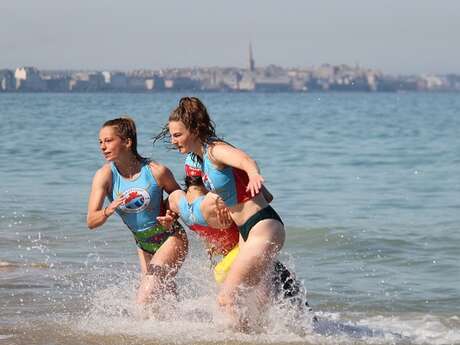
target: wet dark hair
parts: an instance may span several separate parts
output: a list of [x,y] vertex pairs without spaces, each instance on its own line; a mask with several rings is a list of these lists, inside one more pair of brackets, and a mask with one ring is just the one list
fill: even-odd
[[[200,141],[204,144],[212,141],[219,140],[215,132],[215,123],[211,120],[205,105],[196,97],[182,97],[180,100],[178,105],[171,113],[168,119],[168,123],[172,121],[181,121],[189,131],[197,135]],[[162,129],[160,133],[153,138],[154,143],[159,140],[165,140],[169,139],[169,129],[167,123]]]
[[145,159],[137,152],[137,132],[135,123],[133,119],[129,117],[121,117],[110,120],[106,121],[102,126],[102,128],[107,127],[114,127],[116,130],[118,136],[124,140],[129,139],[131,140],[131,150],[137,159],[141,160]]
[[201,176],[186,176],[184,179],[184,183],[185,191],[188,191],[189,188],[193,186],[204,187],[204,184]]

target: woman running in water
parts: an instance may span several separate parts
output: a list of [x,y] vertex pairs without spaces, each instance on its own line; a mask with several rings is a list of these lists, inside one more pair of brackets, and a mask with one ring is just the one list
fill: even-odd
[[234,259],[238,252],[239,233],[238,228],[229,215],[228,209],[218,195],[207,191],[202,180],[202,172],[197,164],[193,161],[192,157],[188,154],[185,165],[185,191],[177,190],[170,194],[168,199],[169,203],[169,209],[180,216],[183,221],[192,231],[196,232],[205,243],[209,255],[212,260],[218,256],[223,256],[222,260],[214,267],[214,279],[219,283],[223,282]]
[[206,108],[198,98],[192,97],[185,97],[180,100],[179,104],[169,117],[168,124],[155,140],[168,136],[169,131],[171,142],[182,154],[193,153],[202,164],[203,181],[207,189],[214,192],[221,197],[229,209],[232,218],[238,227],[242,240],[239,252],[232,265],[225,280],[221,286],[218,298],[219,304],[232,318],[240,329],[246,329],[249,322],[249,317],[244,315],[239,307],[243,304],[247,306],[248,300],[241,302],[249,288],[258,292],[256,304],[259,310],[267,301],[267,296],[270,296],[270,281],[269,277],[275,258],[282,247],[285,239],[285,230],[280,217],[269,204],[264,196],[263,180],[256,162],[243,151],[236,148],[218,138],[215,133],[214,125],[209,116]]
[[[219,255],[224,258],[214,267],[214,277],[217,283],[223,283],[239,251],[239,230],[235,223],[228,217],[228,210],[217,195],[206,190],[202,180],[201,164],[188,154],[185,163],[185,191],[177,190],[170,194],[169,199],[170,210],[178,214],[190,229],[196,232],[205,241],[210,255]],[[292,305],[301,310],[310,310],[304,295],[306,291],[302,285],[288,269],[280,261],[276,260],[272,269],[272,299],[280,301],[289,299]],[[273,196],[267,194],[271,202]]]
[[[165,228],[158,223],[157,218],[163,212],[163,191],[170,193],[180,188],[168,168],[160,164],[143,158],[137,151],[137,136],[135,123],[132,119],[124,117],[111,120],[104,123],[99,133],[99,144],[102,153],[107,162],[96,173],[94,177],[88,203],[87,224],[90,229],[94,229],[102,225],[116,212],[131,231],[137,244],[137,250],[140,262],[142,275],[137,297],[137,303],[143,304],[154,302],[165,293],[175,294],[175,288],[174,277],[182,264],[187,252],[188,242],[184,231],[176,226]],[[106,196],[110,203],[106,207],[102,207]]]

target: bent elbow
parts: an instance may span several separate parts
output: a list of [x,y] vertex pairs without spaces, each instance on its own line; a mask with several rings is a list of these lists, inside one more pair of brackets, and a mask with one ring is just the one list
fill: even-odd
[[87,226],[89,230],[94,230],[98,225],[93,221],[91,219],[87,218]]

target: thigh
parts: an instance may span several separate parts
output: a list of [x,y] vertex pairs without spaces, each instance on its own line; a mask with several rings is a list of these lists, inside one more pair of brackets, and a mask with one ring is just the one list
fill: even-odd
[[138,255],[140,263],[142,275],[143,274],[145,275],[147,272],[148,266],[153,257],[153,254],[147,252],[139,248],[137,248]]
[[228,289],[232,290],[241,285],[252,286],[259,284],[264,276],[270,271],[272,262],[284,243],[284,226],[279,222],[272,219],[266,219],[258,223],[252,228],[247,241],[241,244],[240,251],[232,266],[222,287],[224,289]]
[[183,231],[180,231],[175,234],[169,237],[161,246],[151,259],[149,264],[158,266],[171,268],[172,272],[176,273],[181,266],[184,260],[187,253],[188,246],[187,237]]

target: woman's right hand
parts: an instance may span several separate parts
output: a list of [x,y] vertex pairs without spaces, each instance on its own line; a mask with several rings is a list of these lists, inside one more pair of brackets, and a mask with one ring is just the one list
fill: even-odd
[[250,192],[252,197],[253,197],[258,194],[262,187],[264,180],[262,176],[258,173],[253,173],[249,175],[248,176],[249,181],[247,186],[246,191]]
[[106,217],[110,217],[114,212],[115,214],[116,209],[125,202],[126,198],[126,196],[123,196],[123,194],[116,199],[111,202],[104,210],[104,214]]

